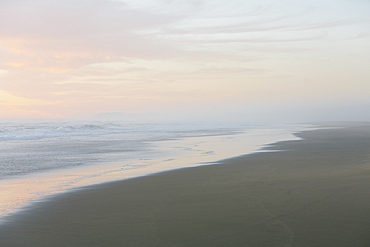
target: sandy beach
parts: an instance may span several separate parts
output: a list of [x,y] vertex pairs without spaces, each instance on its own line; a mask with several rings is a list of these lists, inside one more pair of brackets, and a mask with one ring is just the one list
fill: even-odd
[[261,247],[290,246],[303,247],[313,247],[370,246],[370,125],[338,129],[328,129],[308,131],[296,134],[304,140],[279,142],[266,148],[278,152],[262,152],[221,161],[212,165],[181,169],[133,179],[86,187],[49,198],[7,218],[7,222],[0,226],[0,246],[9,247],[81,247],[85,246],[190,247],[244,246]]

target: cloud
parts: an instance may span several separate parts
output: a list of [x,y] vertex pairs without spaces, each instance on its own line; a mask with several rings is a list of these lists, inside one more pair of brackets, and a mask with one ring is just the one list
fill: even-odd
[[1,98],[0,102],[0,106],[3,107],[7,106],[8,107],[24,106],[37,105],[37,106],[44,105],[56,104],[57,103],[56,101],[52,102],[48,101],[34,99],[30,99],[22,97],[15,96],[7,92],[0,90],[0,98]]
[[124,1],[112,0],[13,0],[15,1],[0,1],[0,64],[9,70],[13,68],[21,68],[59,72],[77,69],[90,64],[121,61],[125,58],[154,59],[168,59],[184,56],[194,56],[194,52],[206,51],[201,44],[230,43],[252,43],[307,42],[325,39],[328,35],[320,30],[356,23],[357,20],[348,20],[344,17],[340,18],[315,18],[315,10],[308,4],[291,4],[288,0],[282,3],[260,3],[256,1],[239,1],[235,0],[226,2],[218,1],[194,0],[190,1],[154,0],[139,2],[131,0]]
[[23,67],[35,69],[55,70],[59,69],[63,70],[74,69],[88,64],[118,60],[122,57],[132,57],[149,59],[170,56],[172,48],[140,33],[155,29],[159,26],[178,21],[181,16],[149,12],[144,9],[130,9],[122,2],[110,0],[37,0],[31,1],[17,0],[0,3],[0,30],[2,35],[0,39],[1,64],[10,67]]
[[268,71],[260,69],[242,68],[205,68],[203,69],[199,69],[192,73],[195,74],[207,74],[205,75],[214,74],[218,75],[220,74],[224,74],[228,75],[235,74],[255,74],[267,72]]

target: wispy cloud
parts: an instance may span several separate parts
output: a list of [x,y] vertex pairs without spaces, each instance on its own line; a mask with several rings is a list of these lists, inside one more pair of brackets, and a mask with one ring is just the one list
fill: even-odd
[[[87,1],[83,0],[17,0],[15,1],[1,1],[0,6],[0,63],[7,68],[24,68],[51,71],[64,71],[76,69],[89,64],[118,61],[124,58],[159,59],[167,59],[179,56],[185,56],[187,52],[197,50],[185,42],[216,43],[230,43],[237,42],[260,43],[313,41],[322,39],[327,36],[317,30],[351,24],[358,20],[347,20],[345,16],[339,20],[331,18],[315,20],[313,10],[308,4],[297,8],[285,7],[281,9],[281,4],[265,4],[253,2],[230,1],[227,5],[212,1],[153,1],[148,1],[140,5],[132,1],[96,0]],[[198,51],[205,50],[198,46]],[[311,20],[301,22],[306,19]]]
[[88,64],[116,60],[122,57],[156,58],[170,56],[171,48],[161,43],[138,33],[170,23],[176,22],[182,16],[174,16],[163,14],[159,14],[138,9],[130,9],[123,2],[108,0],[95,0],[91,1],[77,0],[72,1],[50,0],[37,0],[33,1],[17,0],[17,1],[0,2],[0,29],[1,33],[0,44],[2,48],[2,58],[0,62],[4,65],[16,67],[24,67],[47,70],[52,69],[73,69]]

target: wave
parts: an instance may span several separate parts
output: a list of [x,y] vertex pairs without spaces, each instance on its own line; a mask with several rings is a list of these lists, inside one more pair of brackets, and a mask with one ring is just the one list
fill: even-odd
[[23,140],[32,140],[48,138],[68,137],[77,136],[87,136],[102,135],[120,133],[128,132],[131,130],[128,128],[117,124],[109,123],[92,124],[90,123],[54,123],[47,122],[49,123],[0,123],[0,141]]
[[[91,122],[42,122],[38,123],[30,122],[14,123],[10,122],[4,123],[0,123],[0,141],[31,140],[35,140],[49,138],[61,138],[83,136],[98,136],[112,134],[127,134],[127,137],[136,139],[142,136],[149,137],[153,134],[158,137],[159,133],[165,134],[161,137],[164,137],[169,133],[175,134],[182,137],[190,135],[203,135],[212,134],[212,131],[221,132],[229,130],[235,131],[239,128],[234,125],[231,129],[230,126],[216,125],[193,124],[171,123],[134,123],[112,122]],[[201,131],[198,133],[195,131]]]

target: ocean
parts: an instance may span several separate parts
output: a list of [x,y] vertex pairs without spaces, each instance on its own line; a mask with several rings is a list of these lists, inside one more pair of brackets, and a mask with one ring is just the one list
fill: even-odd
[[2,121],[0,125],[0,217],[11,214],[40,200],[44,200],[50,196],[90,185],[112,181],[132,178],[169,170],[202,165],[210,165],[219,160],[260,151],[267,144],[279,141],[299,139],[292,133],[312,127],[304,124],[280,124],[276,125],[262,124],[199,123],[161,122],[152,123],[148,122],[71,121],[28,121],[8,122]]

